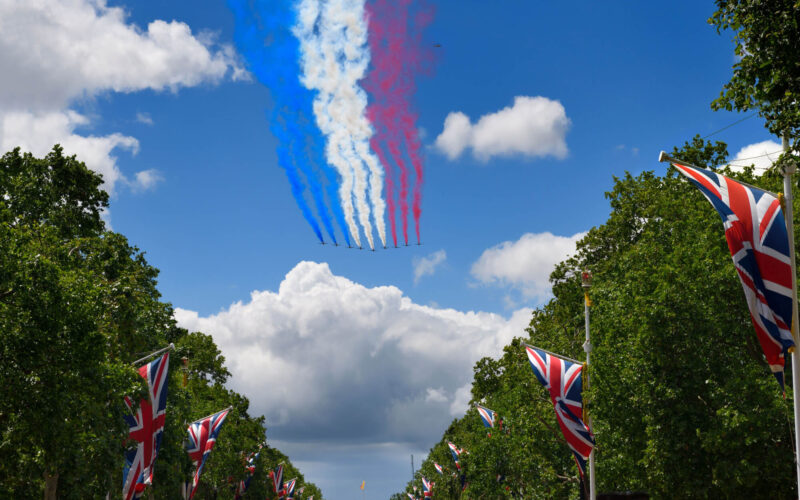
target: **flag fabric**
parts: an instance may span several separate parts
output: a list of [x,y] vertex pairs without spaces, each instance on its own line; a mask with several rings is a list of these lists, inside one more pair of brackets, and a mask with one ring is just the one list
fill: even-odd
[[497,413],[490,409],[480,405],[476,405],[476,408],[481,419],[485,427],[494,428],[497,416]]
[[295,478],[288,481],[283,484],[283,495],[289,499],[293,498],[294,493],[296,485],[296,478]]
[[560,428],[578,464],[581,475],[585,473],[586,462],[594,446],[594,437],[582,419],[582,365],[568,361],[539,349],[526,345],[526,352],[535,376],[549,392]]
[[788,235],[780,202],[774,194],[751,186],[745,185],[711,171],[688,166],[673,162],[672,164],[700,190],[721,216],[729,249],[740,280],[757,337],[771,370],[783,389],[784,380],[785,354],[795,345],[791,331],[792,313],[792,273]]
[[167,396],[169,351],[159,358],[146,364],[138,369],[140,375],[147,381],[148,389],[148,398],[140,400],[139,408],[134,414],[132,410],[133,404],[129,397],[125,397],[125,403],[131,412],[124,417],[129,426],[129,439],[136,443],[136,448],[127,452],[123,472],[123,500],[139,499],[147,485],[152,485],[154,464],[162,439],[165,419]]
[[459,448],[452,442],[448,441],[447,443],[452,455],[457,469],[461,469],[459,457],[465,450]]
[[238,484],[235,494],[235,500],[239,500],[246,491],[255,473],[255,463],[260,455],[261,445],[259,445],[259,452],[250,453],[245,466],[246,475],[245,479],[241,480]]
[[190,500],[194,497],[204,465],[214,446],[220,430],[230,409],[226,409],[192,423],[188,426],[188,440],[187,451],[195,469],[191,483],[187,485],[187,498]]
[[428,480],[423,476],[422,478],[423,492],[423,497],[426,498],[431,498],[432,494],[432,489],[434,485],[434,483]]
[[407,492],[407,496],[412,500],[416,500],[414,496],[415,495],[411,495],[413,494]]
[[281,464],[276,467],[274,471],[270,469],[269,475],[272,480],[273,484],[273,490],[279,497],[282,496],[283,474],[283,464]]
[[444,471],[443,472],[443,467],[439,464],[435,462],[434,461],[434,466],[437,472],[441,475],[443,475]]

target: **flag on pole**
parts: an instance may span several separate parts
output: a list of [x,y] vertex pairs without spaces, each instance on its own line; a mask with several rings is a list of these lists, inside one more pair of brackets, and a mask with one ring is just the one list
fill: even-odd
[[152,485],[154,464],[160,447],[165,421],[168,378],[169,352],[165,352],[162,356],[138,369],[140,375],[147,381],[148,389],[148,398],[140,400],[139,407],[134,415],[132,410],[133,404],[129,397],[125,397],[125,403],[131,412],[124,417],[129,426],[129,439],[136,443],[136,448],[127,452],[123,472],[123,500],[139,499],[147,485]]
[[575,458],[582,476],[584,475],[587,461],[594,446],[594,438],[591,432],[582,419],[582,365],[568,361],[539,349],[525,345],[526,352],[535,376],[549,392],[560,428]]
[[459,456],[465,451],[463,449],[459,448],[452,442],[448,441],[447,444],[450,450],[454,460],[457,469],[461,469],[459,460]]
[[292,499],[295,491],[296,483],[296,478],[295,478],[288,481],[283,484],[283,495],[287,497],[288,499]]
[[434,461],[434,466],[437,472],[441,475],[443,475],[444,471],[443,472],[443,467],[439,464],[435,462]]
[[282,489],[281,489],[283,482],[283,464],[279,464],[274,471],[270,470],[269,475],[272,480],[273,484],[273,490],[278,496],[282,496]]
[[423,492],[423,497],[426,498],[431,498],[432,494],[432,489],[434,485],[434,483],[428,480],[423,476],[422,478]]
[[743,289],[753,325],[759,342],[771,370],[783,390],[784,380],[785,354],[796,345],[791,334],[792,308],[792,273],[789,241],[783,212],[778,197],[771,193],[733,180],[710,171],[685,165],[672,161],[672,165],[695,185],[714,207],[722,218],[729,249]]
[[490,409],[486,407],[476,404],[476,408],[481,419],[485,427],[494,428],[497,416],[497,413]]
[[235,494],[235,500],[239,500],[246,491],[255,473],[255,463],[259,456],[262,445],[259,445],[259,451],[257,452],[250,453],[245,466],[246,474],[245,479],[239,481]]
[[190,500],[194,497],[204,465],[214,446],[220,430],[230,409],[226,409],[192,423],[188,426],[188,440],[187,451],[195,469],[191,483],[187,485],[187,498]]

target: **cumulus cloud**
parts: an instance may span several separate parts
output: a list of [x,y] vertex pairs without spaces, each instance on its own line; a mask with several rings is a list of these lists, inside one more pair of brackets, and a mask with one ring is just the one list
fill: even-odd
[[549,277],[556,264],[562,261],[576,250],[576,243],[587,233],[580,233],[570,236],[560,236],[546,232],[542,233],[526,233],[518,241],[506,241],[484,251],[478,260],[472,265],[471,274],[481,282],[511,287],[520,291],[525,298],[541,302],[547,299],[551,292]]
[[415,257],[413,260],[414,278],[414,282],[418,283],[423,276],[432,275],[435,273],[437,267],[446,260],[446,254],[445,250],[440,250],[425,257]]
[[202,317],[192,311],[176,308],[176,318],[181,327],[210,333],[222,350],[232,374],[231,387],[249,397],[255,414],[265,414],[271,435],[286,441],[332,441],[356,443],[393,442],[420,443],[427,446],[441,434],[454,412],[466,409],[474,362],[484,356],[498,356],[512,337],[523,335],[532,311],[522,308],[506,318],[496,314],[429,307],[416,304],[394,286],[369,288],[332,273],[327,263],[301,262],[287,274],[277,291],[254,291],[247,303],[238,302],[218,314]]
[[137,172],[131,187],[136,191],[145,191],[153,189],[157,184],[164,180],[162,176],[156,169],[150,169],[138,172]]
[[772,140],[768,140],[748,145],[742,148],[735,156],[729,166],[735,171],[742,171],[743,167],[752,165],[755,166],[755,174],[760,175],[774,163],[782,153],[782,145]]
[[140,144],[135,138],[117,133],[103,136],[86,136],[75,133],[76,128],[88,125],[89,118],[70,110],[53,112],[33,113],[24,111],[0,113],[0,148],[5,151],[18,147],[37,156],[42,156],[48,153],[56,143],[60,143],[68,155],[78,155],[78,159],[98,173],[102,174],[104,181],[104,188],[113,194],[116,183],[124,178],[117,165],[116,157],[111,153],[115,150],[127,150],[136,155]]
[[561,102],[542,97],[517,96],[514,100],[513,106],[483,116],[473,125],[468,116],[461,112],[452,112],[446,117],[443,130],[435,142],[436,147],[452,160],[457,158],[467,149],[471,148],[474,156],[485,162],[493,156],[523,155],[529,157],[552,156],[559,159],[565,158],[568,153],[565,136],[571,123]]
[[154,125],[154,121],[153,121],[151,116],[147,113],[144,113],[140,112],[136,114],[136,121],[147,125]]
[[237,79],[246,75],[230,45],[214,45],[208,37],[195,37],[185,22],[154,20],[144,30],[128,22],[126,12],[121,7],[109,7],[104,0],[8,0],[0,2],[0,67],[7,69],[0,80],[0,144],[5,150],[19,146],[37,155],[47,151],[56,143],[61,143],[69,154],[76,154],[91,168],[104,175],[107,190],[113,191],[116,182],[124,179],[117,166],[113,150],[128,150],[135,153],[138,147],[137,139],[119,134],[100,136],[85,136],[75,133],[76,127],[89,125],[89,119],[71,109],[76,102],[107,92],[133,92],[147,89],[172,91],[206,82],[217,82],[226,77]]

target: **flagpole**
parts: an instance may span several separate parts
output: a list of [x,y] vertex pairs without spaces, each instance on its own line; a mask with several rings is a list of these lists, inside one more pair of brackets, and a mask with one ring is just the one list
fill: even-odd
[[[784,193],[785,203],[784,212],[786,221],[788,241],[789,239],[792,286],[792,334],[796,344],[798,344],[798,316],[796,270],[793,219],[793,209],[792,176],[796,169],[795,161],[787,161],[786,154],[790,151],[788,136],[784,134],[782,143],[785,156],[781,166],[784,179]],[[792,358],[792,380],[795,435],[795,465],[797,477],[798,493],[800,499],[800,400],[798,392],[800,388],[800,354],[799,350],[800,346],[796,345],[791,354]]]
[[190,423],[196,423],[196,422],[204,420],[221,412],[225,411],[229,411],[233,409],[233,405],[226,408],[213,413],[195,420]]
[[539,347],[534,346],[526,343],[523,343],[525,346],[542,351],[545,353],[560,359],[565,360],[571,362],[575,364],[581,365],[584,363],[568,357],[558,354],[552,352]]
[[[590,362],[590,355],[592,348],[590,341],[590,311],[591,301],[589,295],[592,277],[591,272],[585,269],[581,274],[582,286],[584,290],[585,334],[586,339],[583,347],[586,354],[586,367]],[[590,500],[596,500],[595,456],[595,451],[593,446],[589,456],[589,464]],[[590,431],[593,432],[592,425],[591,414],[586,411],[586,423]],[[589,374],[587,369],[586,376],[586,385],[589,386]]]
[[152,357],[156,356],[165,352],[169,350],[173,350],[175,348],[174,343],[171,343],[166,347],[153,352],[133,362],[132,364],[137,365],[142,362]]

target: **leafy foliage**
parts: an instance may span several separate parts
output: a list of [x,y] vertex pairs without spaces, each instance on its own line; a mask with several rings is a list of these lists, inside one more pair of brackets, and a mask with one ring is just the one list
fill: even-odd
[[[245,477],[246,456],[265,441],[265,421],[248,415],[249,400],[223,386],[230,376],[221,354],[210,336],[177,328],[171,305],[160,301],[157,283],[158,272],[124,236],[106,230],[100,214],[108,205],[108,195],[101,190],[102,179],[74,157],[64,157],[58,145],[42,160],[15,150],[0,158],[0,362],[0,498],[28,498],[41,496],[47,477],[56,486],[59,499],[101,498],[121,488],[123,453],[128,430],[122,418],[126,394],[136,402],[146,394],[146,384],[131,362],[170,343],[177,345],[170,362],[166,425],[154,475],[151,499],[178,498],[182,483],[190,477],[192,467],[184,447],[188,423],[230,406],[230,411],[202,477],[197,499],[233,499],[235,485]],[[263,498],[270,493],[266,469],[283,461],[302,487],[305,479],[279,451],[266,446],[258,460],[256,473],[244,498]],[[310,483],[305,489],[323,498],[317,487]]]
[[730,30],[734,32],[735,53],[739,59],[733,66],[733,77],[724,86],[719,98],[712,103],[712,108],[743,111],[756,108],[765,119],[767,128],[774,134],[780,136],[785,134],[795,139],[795,150],[800,137],[800,66],[797,62],[797,56],[800,51],[800,3],[796,0],[716,0],[717,9],[709,20],[719,31]]
[[[595,429],[598,491],[646,491],[656,498],[789,498],[794,497],[791,399],[785,401],[760,352],[739,282],[728,251],[719,216],[697,190],[670,168],[663,177],[650,172],[618,178],[608,196],[612,211],[606,223],[592,229],[578,245],[577,255],[559,264],[551,275],[554,298],[533,313],[525,342],[577,359],[583,359],[584,304],[579,272],[587,266],[593,273],[591,324],[593,351],[584,395]],[[433,461],[453,467],[446,441],[452,441],[470,452],[462,460],[468,485],[462,494],[457,477],[440,477],[433,495],[445,498],[576,498],[581,494],[577,468],[558,428],[551,403],[529,367],[520,338],[514,340],[499,359],[484,358],[476,364],[471,399],[496,411],[504,420],[506,433],[493,428],[490,438],[474,409],[453,422],[422,465],[419,474],[436,478]],[[716,168],[728,155],[724,143],[707,143],[697,137],[672,154],[692,164]],[[757,179],[750,168],[740,175],[726,170],[726,174],[773,191],[781,189],[781,176],[772,170]]]

